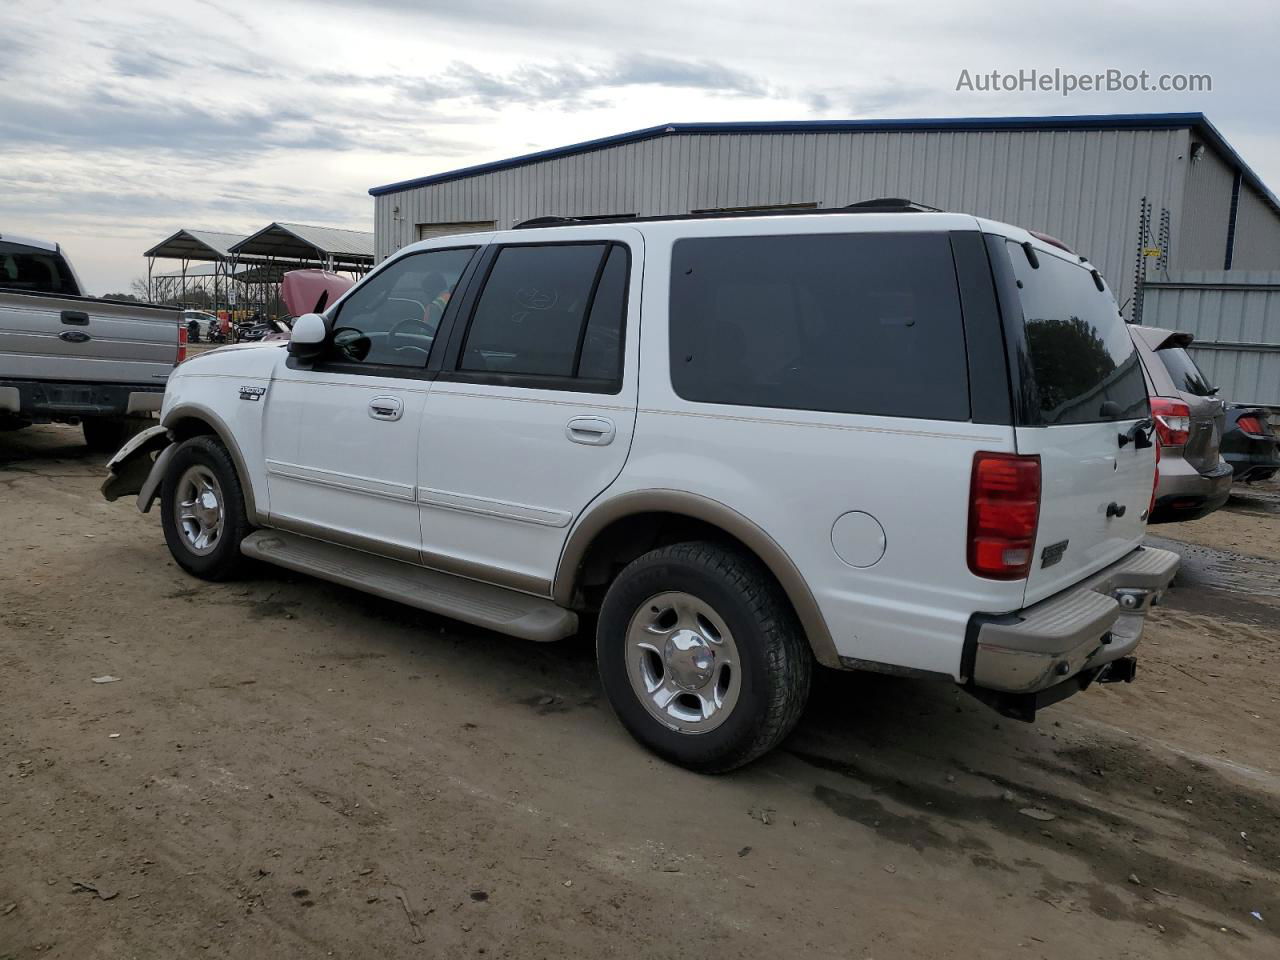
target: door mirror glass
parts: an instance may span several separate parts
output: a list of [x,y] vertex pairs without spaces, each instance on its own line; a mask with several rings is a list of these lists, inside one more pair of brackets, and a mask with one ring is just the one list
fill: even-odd
[[327,328],[323,317],[315,313],[307,313],[297,318],[293,327],[288,346],[289,353],[302,359],[313,359],[321,354],[327,337]]

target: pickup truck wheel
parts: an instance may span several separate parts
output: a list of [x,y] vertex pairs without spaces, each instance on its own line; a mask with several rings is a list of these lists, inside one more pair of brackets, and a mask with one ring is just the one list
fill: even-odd
[[94,453],[115,453],[135,434],[155,421],[145,417],[124,417],[97,417],[87,418],[82,421],[82,428],[86,444]]
[[628,565],[611,584],[601,609],[597,632],[597,660],[606,696],[624,726],[638,740],[665,759],[700,772],[725,772],[747,763],[776,746],[795,727],[807,698],[812,670],[812,656],[797,619],[781,590],[758,561],[742,552],[713,543],[680,543],[649,552]]
[[162,523],[167,544],[177,564],[191,574],[209,580],[229,580],[242,570],[246,562],[240,551],[240,543],[250,530],[240,481],[228,452],[218,440],[208,436],[198,436],[183,442],[174,453],[161,484]]

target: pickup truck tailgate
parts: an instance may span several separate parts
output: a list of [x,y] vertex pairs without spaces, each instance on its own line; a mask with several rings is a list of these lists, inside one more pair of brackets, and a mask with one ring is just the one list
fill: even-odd
[[179,310],[154,305],[80,297],[0,290],[0,378],[73,381],[94,383],[163,384],[174,367],[178,347]]

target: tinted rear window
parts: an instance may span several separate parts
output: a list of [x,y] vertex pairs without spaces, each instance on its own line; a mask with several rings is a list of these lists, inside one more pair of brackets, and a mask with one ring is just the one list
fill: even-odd
[[1039,268],[1033,268],[1021,246],[1009,241],[1007,248],[1019,289],[1028,350],[1030,355],[1043,422],[1048,425],[1099,422],[1147,416],[1147,395],[1140,362],[1126,326],[1111,296],[1096,286],[1092,273],[1081,265],[1042,251],[1038,255]]
[[46,293],[77,296],[80,292],[64,258],[58,253],[11,242],[0,242],[0,288],[24,292]]
[[684,399],[701,402],[947,420],[969,419],[968,377],[958,289],[949,240],[945,234],[875,234],[700,238],[680,240],[673,247],[670,311],[671,374],[674,390]]
[[1213,396],[1215,390],[1187,352],[1182,347],[1169,347],[1157,351],[1155,355],[1161,359],[1176,389],[1199,396]]

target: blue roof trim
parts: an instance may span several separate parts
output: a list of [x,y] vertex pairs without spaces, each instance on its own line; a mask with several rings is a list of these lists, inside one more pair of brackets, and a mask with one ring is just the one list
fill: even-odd
[[1240,170],[1246,182],[1258,190],[1279,213],[1280,202],[1202,112],[1176,113],[890,119],[681,123],[664,124],[436,174],[370,188],[368,192],[375,197],[410,189],[511,169],[606,148],[649,140],[673,134],[725,134],[950,131],[1117,130],[1145,130],[1191,128],[1200,132],[1213,147]]
[[1261,193],[1263,197],[1277,213],[1280,213],[1280,200],[1265,184],[1261,179],[1249,166],[1208,118],[1202,114],[1198,114],[1199,121],[1192,127],[1205,135],[1205,139],[1232,165],[1236,167],[1243,179]]

